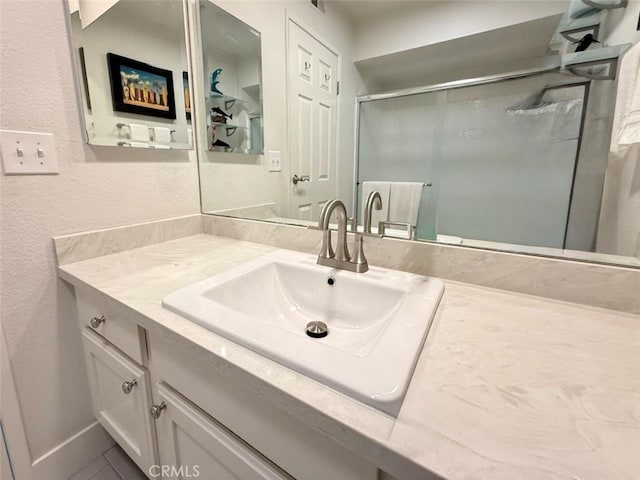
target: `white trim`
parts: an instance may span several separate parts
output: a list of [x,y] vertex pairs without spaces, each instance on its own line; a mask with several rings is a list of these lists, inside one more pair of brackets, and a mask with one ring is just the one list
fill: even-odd
[[67,480],[83,468],[91,461],[112,447],[116,443],[96,421],[66,440],[33,462],[33,480]]
[[0,390],[0,417],[3,423],[3,427],[14,476],[16,480],[32,480],[31,457],[25,434],[22,415],[16,392],[8,354],[7,344],[0,323],[0,382],[2,386]]

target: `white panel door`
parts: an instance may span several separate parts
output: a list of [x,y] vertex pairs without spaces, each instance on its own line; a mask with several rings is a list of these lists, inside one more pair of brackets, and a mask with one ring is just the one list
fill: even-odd
[[160,382],[156,387],[157,399],[165,405],[156,423],[161,464],[169,466],[169,475],[162,478],[184,479],[196,477],[219,480],[286,480],[291,478],[240,439],[177,392]]
[[317,220],[322,206],[326,201],[334,198],[336,189],[336,164],[337,148],[336,141],[338,70],[338,55],[332,51],[290,19],[288,25],[287,65],[288,85],[289,165],[289,179],[295,175],[309,180],[295,184],[290,181],[288,217],[307,220]]
[[[155,430],[150,416],[151,398],[149,373],[129,359],[107,341],[87,328],[83,328],[83,340],[94,413],[99,422],[144,472],[148,472],[150,467],[156,464]],[[130,388],[124,388],[126,381]]]

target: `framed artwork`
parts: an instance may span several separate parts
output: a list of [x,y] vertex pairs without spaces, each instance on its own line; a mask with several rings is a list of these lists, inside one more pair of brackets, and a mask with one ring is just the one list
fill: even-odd
[[186,119],[191,121],[191,115],[190,94],[188,75],[189,72],[183,71],[183,92],[185,108]]
[[107,53],[107,60],[109,71],[114,111],[124,112],[172,119],[176,119],[175,102],[172,71],[152,66],[142,62],[124,57],[111,53]]

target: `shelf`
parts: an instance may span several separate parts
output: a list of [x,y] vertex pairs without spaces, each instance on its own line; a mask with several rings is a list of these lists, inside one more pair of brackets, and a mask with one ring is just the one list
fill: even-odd
[[620,44],[622,45],[611,46],[587,50],[580,52],[568,53],[562,56],[562,66],[565,67],[574,66],[585,63],[601,62],[604,63],[610,60],[618,58],[631,47],[631,44]]
[[232,153],[239,154],[260,155],[260,152],[253,151],[249,149],[245,148],[238,148],[230,147],[232,148],[220,147],[209,147],[208,151],[213,152]]
[[620,56],[631,47],[631,43],[613,46],[600,48],[565,54],[561,59],[561,68],[577,75],[594,80],[611,80],[615,78],[617,67],[617,63]]
[[208,96],[209,98],[213,98],[225,101],[237,101],[242,103],[246,103],[247,101],[240,98],[224,94],[220,94],[215,92],[208,92]]
[[247,127],[228,123],[216,122],[212,122],[212,125],[216,127],[219,126],[223,126],[227,128],[240,129],[247,129]]
[[619,0],[615,2],[604,0],[582,0],[582,2],[588,6],[604,10],[617,9],[622,8],[626,8],[628,4],[628,0]]
[[211,128],[224,127],[226,132],[225,132],[227,137],[231,136],[239,129],[243,130],[247,130],[247,127],[236,125],[225,123],[215,122],[211,122],[213,123],[207,127]]
[[236,103],[243,105],[247,104],[249,101],[232,96],[218,93],[214,92],[208,92],[207,99],[213,99],[224,102],[225,110],[231,109]]
[[559,27],[559,33],[567,40],[571,42],[579,42],[585,34],[590,33],[597,39],[598,39],[602,18],[601,11],[598,14],[576,19],[572,19]]

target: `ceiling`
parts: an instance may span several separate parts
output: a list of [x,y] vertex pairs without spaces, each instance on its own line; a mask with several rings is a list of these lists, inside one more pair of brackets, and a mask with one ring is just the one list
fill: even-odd
[[350,19],[353,23],[357,23],[368,18],[390,12],[404,9],[415,5],[417,0],[410,1],[404,0],[325,0],[325,3],[335,6],[337,10]]

